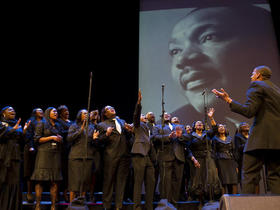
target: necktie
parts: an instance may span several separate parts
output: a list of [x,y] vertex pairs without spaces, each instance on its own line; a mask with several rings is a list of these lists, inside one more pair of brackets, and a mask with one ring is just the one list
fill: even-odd
[[121,126],[118,121],[117,119],[112,119],[115,121],[116,129],[121,135]]
[[172,132],[173,128],[173,127],[171,123],[169,123],[169,127]]

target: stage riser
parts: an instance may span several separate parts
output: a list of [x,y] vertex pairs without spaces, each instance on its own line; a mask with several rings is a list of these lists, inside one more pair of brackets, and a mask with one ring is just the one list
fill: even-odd
[[[190,203],[181,203],[183,204],[178,204],[177,209],[180,210],[196,210],[200,209],[197,207],[199,206],[198,204]],[[92,210],[101,210],[103,209],[102,205],[95,205],[97,206],[88,205],[89,209]],[[26,204],[25,206],[24,204],[22,210],[34,210],[34,205]],[[133,210],[133,204],[127,204],[129,205],[124,205],[122,209],[125,210]],[[57,208],[57,210],[67,210],[68,205],[59,205],[58,203]],[[50,204],[45,204],[40,206],[43,207],[40,209],[45,210],[51,209],[50,208]],[[157,204],[154,204],[154,208],[158,207],[157,206]],[[144,209],[144,205],[142,205],[142,209]],[[113,205],[112,207],[114,207]]]

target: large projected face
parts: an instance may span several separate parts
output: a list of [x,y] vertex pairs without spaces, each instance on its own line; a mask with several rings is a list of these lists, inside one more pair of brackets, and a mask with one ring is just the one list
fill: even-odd
[[241,5],[206,7],[198,7],[174,9],[144,11],[140,13],[139,84],[145,97],[143,104],[143,112],[154,111],[158,121],[161,113],[160,103],[161,99],[160,83],[165,83],[165,111],[171,113],[171,117],[178,117],[182,123],[190,124],[194,121],[205,119],[205,107],[215,107],[215,121],[226,125],[232,135],[240,122],[245,121],[251,124],[250,120],[231,112],[229,108],[211,93],[212,88],[224,88],[234,100],[244,103],[246,98],[246,91],[250,84],[251,73],[256,66],[267,65],[272,69],[272,80],[276,85],[280,85],[280,74],[279,54],[268,4],[256,5],[248,4],[242,1]]
[[[202,112],[204,107],[203,100],[201,100],[201,95],[206,88],[210,90],[216,87],[220,88],[222,87],[231,92],[234,98],[239,98],[240,90],[246,88],[250,79],[249,74],[258,62],[267,62],[266,56],[264,56],[262,51],[266,49],[267,42],[261,34],[263,29],[258,26],[257,22],[253,22],[245,18],[240,11],[235,8],[222,7],[216,8],[206,8],[194,10],[188,14],[176,24],[172,32],[169,44],[169,53],[172,58],[171,70],[174,81],[188,101],[197,111]],[[214,95],[210,95],[208,104],[212,104],[215,99]]]

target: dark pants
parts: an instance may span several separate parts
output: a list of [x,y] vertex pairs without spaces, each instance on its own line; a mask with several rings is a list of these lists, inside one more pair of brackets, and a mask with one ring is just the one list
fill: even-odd
[[115,187],[115,200],[116,208],[122,208],[122,204],[123,200],[127,177],[129,172],[130,161],[130,157],[122,157],[111,159],[113,158],[104,157],[104,170],[103,191],[103,204],[104,208],[110,209],[111,207],[113,193],[114,185]]
[[262,151],[258,151],[251,153],[244,153],[243,159],[242,182],[242,193],[245,194],[254,194],[255,192],[255,188],[258,184],[259,183],[259,179],[260,173],[263,165],[264,163],[267,169],[267,183],[269,188],[273,194],[280,194],[280,160],[279,156],[280,152],[279,150],[260,150]]
[[169,202],[174,203],[175,203],[179,200],[180,192],[184,167],[184,163],[176,159],[172,161],[160,161],[160,192],[161,198],[167,198]]
[[132,158],[132,162],[134,171],[134,190],[133,194],[134,204],[134,209],[141,210],[141,194],[143,181],[144,181],[145,187],[145,208],[148,210],[152,210],[153,208],[153,199],[155,183],[155,172],[153,164],[150,159],[149,156],[145,156],[137,155]]

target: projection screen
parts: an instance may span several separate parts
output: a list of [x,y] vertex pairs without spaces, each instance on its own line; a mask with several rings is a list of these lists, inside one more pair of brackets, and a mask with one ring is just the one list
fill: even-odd
[[[269,6],[265,1],[234,1],[226,4],[222,1],[211,1],[211,4],[205,4],[205,1],[197,0],[193,1],[163,0],[141,0],[140,5],[139,46],[139,83],[143,96],[143,114],[151,111],[155,113],[156,119],[159,123],[162,110],[162,96],[164,101],[164,109],[173,116],[178,116],[182,124],[190,124],[197,120],[204,120],[206,111],[210,107],[215,108],[215,118],[218,123],[226,124],[232,136],[240,122],[252,123],[252,119],[247,119],[237,114],[230,112],[229,107],[211,93],[212,88],[224,88],[232,98],[242,103],[246,101],[246,91],[250,84],[250,77],[254,67],[261,65],[267,65],[273,70],[272,81],[280,87],[280,69],[279,54]],[[162,95],[162,84],[164,84],[164,94]]]

